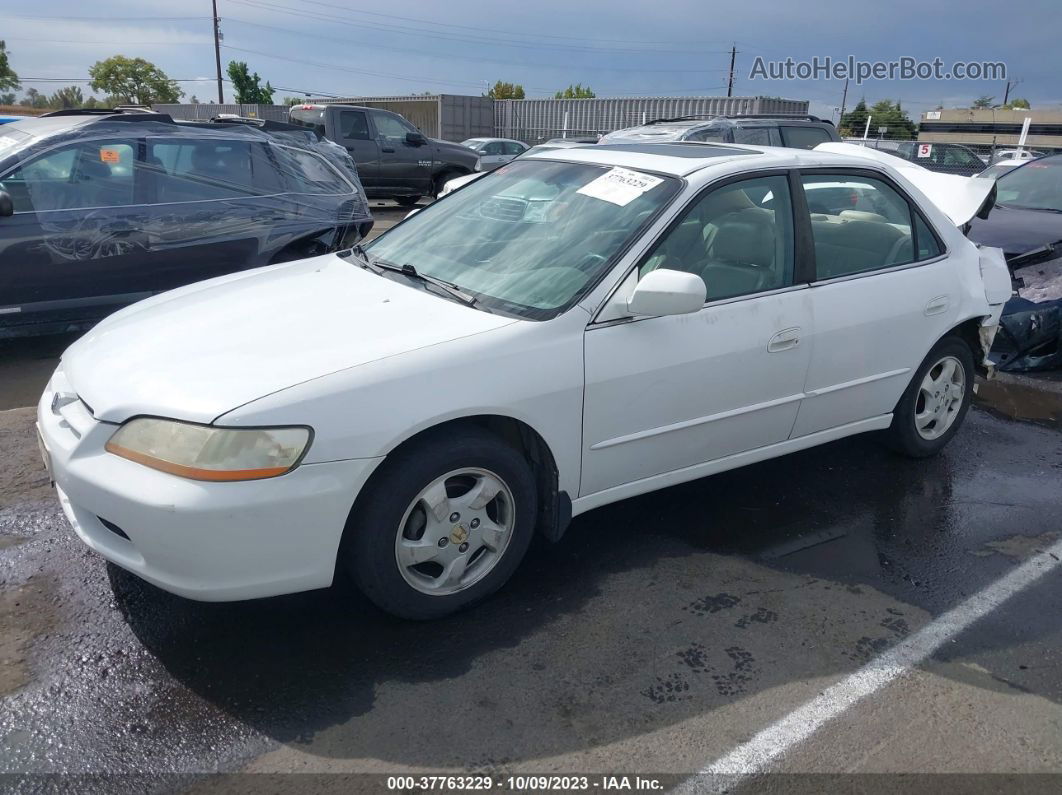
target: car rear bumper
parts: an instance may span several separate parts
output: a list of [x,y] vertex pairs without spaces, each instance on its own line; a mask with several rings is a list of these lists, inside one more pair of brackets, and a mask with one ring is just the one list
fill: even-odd
[[[360,459],[303,465],[282,477],[234,483],[206,483],[172,476],[107,453],[103,446],[118,426],[94,420],[87,406],[63,388],[59,370],[38,405],[38,427],[63,511],[79,537],[101,556],[165,590],[196,600],[225,601],[269,596],[329,586],[332,582],[340,539],[353,501],[380,459]],[[51,408],[57,390],[66,404]]]

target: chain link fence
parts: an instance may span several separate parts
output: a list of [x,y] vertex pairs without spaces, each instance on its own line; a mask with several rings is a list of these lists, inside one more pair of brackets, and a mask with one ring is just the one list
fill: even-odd
[[[966,173],[975,174],[992,164],[1017,157],[1017,145],[1012,143],[954,140],[920,140],[890,138],[886,136],[872,137],[844,137],[845,142],[871,147],[926,166],[933,170],[947,170],[953,173]],[[1022,160],[1048,155],[1062,153],[1062,146],[1042,145],[1032,141],[1023,147]]]

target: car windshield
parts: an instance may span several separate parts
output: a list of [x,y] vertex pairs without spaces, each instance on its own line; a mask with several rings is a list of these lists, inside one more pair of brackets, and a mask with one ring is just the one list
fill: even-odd
[[443,280],[476,297],[481,305],[531,319],[548,319],[565,310],[589,289],[644,227],[674,196],[680,184],[676,179],[604,166],[521,158],[439,202],[425,208],[365,247],[370,257],[395,266],[413,266],[418,273]]
[[1062,158],[1054,157],[1046,159],[1031,161],[997,178],[997,203],[1018,208],[1055,211],[1062,212]]

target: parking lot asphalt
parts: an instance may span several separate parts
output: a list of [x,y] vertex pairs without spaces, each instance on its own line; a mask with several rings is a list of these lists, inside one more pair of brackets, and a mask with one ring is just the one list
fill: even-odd
[[[1062,573],[1050,560],[1062,528],[1062,435],[1056,427],[1011,419],[992,409],[974,408],[961,432],[939,458],[916,462],[896,457],[862,436],[604,507],[577,518],[560,544],[538,543],[504,591],[470,612],[432,623],[407,623],[382,615],[342,580],[328,590],[252,602],[206,605],[171,596],[102,561],[74,538],[44,478],[32,435],[32,409],[0,411],[0,773],[125,774],[104,780],[107,791],[217,790],[212,781],[175,777],[184,772],[330,773],[458,772],[663,774],[673,784],[719,760],[757,759],[767,729],[773,756],[750,772],[868,775],[863,791],[894,791],[882,773],[1062,773]],[[832,697],[860,686],[886,656],[928,634],[939,640],[930,653],[847,706]],[[1045,567],[1004,601],[978,596],[1029,561]],[[1028,776],[984,780],[998,791],[1049,791],[1060,779]],[[285,779],[285,788],[351,790],[360,779],[304,777]],[[820,779],[780,775],[758,782],[778,789],[823,790]],[[948,625],[951,608],[972,604],[985,610],[977,620]],[[831,701],[822,725],[795,711],[824,697]],[[260,791],[261,779],[241,777],[223,788]],[[918,789],[952,791],[943,780],[914,779]],[[961,791],[979,789],[964,777]]]

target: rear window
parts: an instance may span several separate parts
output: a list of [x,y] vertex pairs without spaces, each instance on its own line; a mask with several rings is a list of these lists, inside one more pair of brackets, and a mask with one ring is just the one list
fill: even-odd
[[230,141],[206,139],[205,140],[149,141],[146,165],[154,176],[155,201],[162,203],[247,197],[276,191],[279,185],[272,176],[272,171],[259,144],[245,141]]
[[353,192],[352,187],[322,158],[312,153],[302,150],[286,147],[274,146],[273,151],[277,159],[287,190],[297,193],[310,194],[345,194]]
[[289,119],[292,124],[313,129],[317,133],[321,136],[325,136],[324,109],[311,109],[293,108],[289,113]]
[[831,136],[826,130],[816,127],[798,127],[782,126],[781,131],[785,146],[793,148],[813,149],[820,144],[832,140]]

